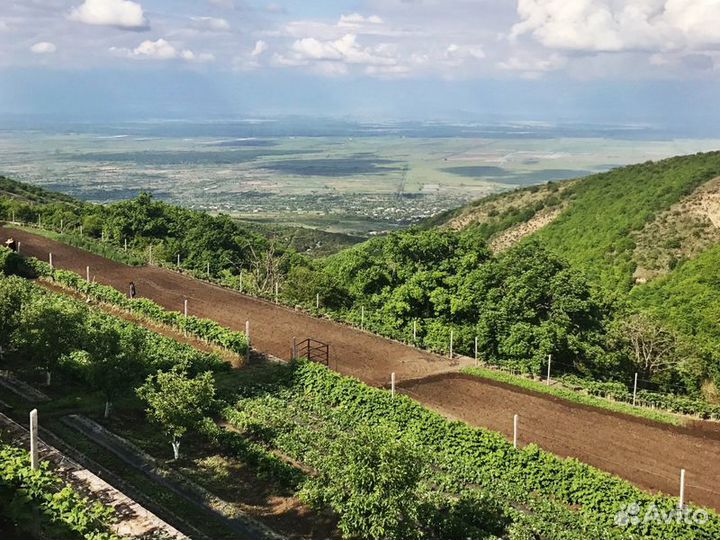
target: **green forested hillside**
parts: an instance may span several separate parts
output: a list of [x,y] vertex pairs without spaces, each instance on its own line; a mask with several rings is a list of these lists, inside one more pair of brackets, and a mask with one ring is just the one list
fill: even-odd
[[668,208],[702,184],[720,175],[720,151],[635,165],[592,176],[573,185],[569,191],[570,205],[556,221],[537,233],[537,237],[549,248],[562,254],[575,266],[585,269],[593,279],[608,289],[626,291],[632,287],[635,262],[632,258],[634,244],[632,233],[641,229],[659,212]]
[[700,352],[712,360],[711,364],[714,370],[720,371],[720,245],[717,245],[696,258],[681,265],[670,274],[646,285],[636,287],[630,296],[633,306],[651,313],[670,327],[684,334]]
[[[652,358],[648,363],[655,362],[655,380],[664,379],[669,388],[675,388],[691,372],[693,377],[718,377],[720,361],[720,280],[717,276],[720,260],[720,246],[712,246],[712,235],[698,227],[698,217],[682,211],[688,208],[676,205],[701,187],[707,191],[704,186],[720,175],[720,151],[639,164],[588,177],[573,183],[562,190],[563,210],[553,222],[525,237],[520,244],[531,242],[541,245],[566,261],[575,269],[583,272],[594,287],[614,303],[614,321],[607,333],[606,354],[612,355],[619,335],[631,336],[632,346],[647,347],[661,357],[660,350],[671,350],[667,358]],[[455,227],[461,215],[469,226],[487,230],[493,219],[487,210],[488,205],[502,205],[503,196],[496,196],[454,213],[444,224]],[[667,275],[646,283],[636,283],[634,276],[637,265],[648,260],[649,256],[671,261]],[[532,190],[528,189],[506,195],[505,202],[531,200]],[[677,245],[679,237],[693,242],[692,249]],[[676,253],[693,253],[696,257],[688,260],[676,257]],[[637,249],[636,242],[642,230],[643,249]],[[661,225],[650,226],[657,216],[663,216]],[[716,227],[703,216],[703,228]],[[694,205],[702,207],[703,200],[694,200]],[[494,234],[502,233],[503,229],[495,228]],[[516,203],[512,210],[520,208]]]

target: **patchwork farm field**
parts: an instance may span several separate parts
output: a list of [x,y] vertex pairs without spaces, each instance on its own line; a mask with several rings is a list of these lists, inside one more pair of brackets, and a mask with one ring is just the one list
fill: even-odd
[[[188,298],[191,314],[213,319],[232,329],[243,330],[246,319],[251,321],[251,335],[254,349],[284,358],[289,358],[292,337],[312,337],[330,344],[330,367],[345,375],[351,375],[373,386],[387,386],[392,371],[396,373],[403,393],[446,416],[510,435],[513,413],[521,417],[520,441],[523,446],[532,442],[558,455],[573,457],[629,480],[645,490],[676,493],[680,468],[687,468],[686,500],[720,509],[720,470],[715,464],[720,435],[708,422],[672,427],[576,405],[547,396],[524,391],[517,388],[462,376],[456,373],[468,360],[450,360],[328,321],[310,317],[305,314],[217,287],[163,269],[143,267],[128,267],[29,233],[4,229],[0,233],[2,241],[11,234],[22,242],[23,253],[45,260],[51,251],[56,266],[83,274],[89,265],[96,281],[124,291],[131,280],[136,283],[139,295],[150,298],[166,308],[180,310]],[[264,441],[270,445],[288,440]]]
[[630,163],[718,147],[717,141],[703,140],[652,141],[593,138],[562,138],[562,134],[542,133],[517,127],[504,132],[454,128],[452,137],[442,137],[442,128],[425,129],[405,137],[390,129],[344,130],[337,136],[279,136],[274,131],[244,128],[238,133],[229,127],[205,136],[172,134],[172,127],[132,126],[91,133],[75,132],[52,133],[11,131],[0,134],[0,173],[89,201],[105,203],[126,199],[146,190],[161,199],[193,209],[227,213],[236,217],[265,223],[306,226],[328,231],[365,235],[399,228],[489,194],[549,181],[578,177]]

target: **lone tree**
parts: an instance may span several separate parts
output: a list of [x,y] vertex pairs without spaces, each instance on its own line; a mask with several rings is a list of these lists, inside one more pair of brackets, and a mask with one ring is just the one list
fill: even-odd
[[215,393],[215,389],[212,373],[208,372],[191,379],[182,366],[176,366],[171,370],[166,372],[160,371],[156,374],[150,376],[144,385],[137,389],[137,395],[148,404],[146,411],[151,421],[160,425],[167,436],[171,438],[174,459],[179,459],[180,440],[188,430],[195,428],[202,420],[213,406]]
[[678,349],[680,345],[677,335],[654,317],[646,314],[633,314],[622,323],[622,331],[629,346],[634,364],[637,370],[647,377],[655,376],[677,366],[678,362]]

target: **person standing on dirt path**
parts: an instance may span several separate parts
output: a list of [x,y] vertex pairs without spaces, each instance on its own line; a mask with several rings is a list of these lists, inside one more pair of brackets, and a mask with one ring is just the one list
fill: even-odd
[[131,281],[129,284],[129,295],[130,299],[134,299],[136,296],[136,288],[134,282]]

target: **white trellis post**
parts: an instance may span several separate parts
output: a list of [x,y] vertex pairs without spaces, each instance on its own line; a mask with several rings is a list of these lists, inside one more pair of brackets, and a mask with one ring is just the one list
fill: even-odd
[[207,262],[207,274],[208,278],[211,278],[210,267],[210,262]]
[[550,354],[548,354],[548,360],[547,379],[546,383],[549,387],[550,384],[551,368],[551,363],[552,355]]
[[395,372],[391,372],[391,397],[394,398],[396,393],[395,389],[396,385],[396,376]]
[[17,243],[17,253],[20,254],[21,243],[19,240]]
[[364,327],[365,309],[364,306],[361,306],[361,330],[365,328]]
[[177,267],[180,268],[181,264],[181,256],[179,253],[177,256]]
[[80,225],[80,234],[82,237],[83,233],[83,225]]
[[153,247],[151,244],[149,247],[149,264],[152,265],[153,263]]
[[449,355],[449,356],[452,360],[453,356],[453,346],[454,336],[454,332],[452,329],[450,332]]
[[186,319],[188,316],[188,300],[186,297],[184,300],[184,315]]
[[124,240],[124,250],[127,251],[128,249],[128,242],[126,237]]
[[250,322],[248,319],[245,326],[245,330],[247,341],[246,361],[249,362],[251,358],[251,351],[252,349],[250,333]]
[[31,465],[32,470],[39,470],[38,438],[38,413],[37,409],[33,409],[30,413],[30,443]]
[[519,415],[515,413],[513,420],[513,444],[514,448],[518,448],[518,431]]
[[279,299],[279,284],[276,280],[274,290],[275,288],[275,303],[278,303]]
[[86,279],[89,283],[90,281],[90,267],[88,266],[86,266]]
[[413,342],[416,342],[417,340],[417,319],[413,320]]
[[104,228],[101,232],[101,241],[104,242],[105,240],[105,233]]
[[320,305],[320,294],[318,293],[316,293],[316,309],[320,310],[319,309]]
[[60,223],[60,231],[62,234],[64,227],[64,219],[61,218]]
[[681,469],[680,474],[680,490],[678,508],[682,510],[684,508],[685,494],[685,477],[686,473],[685,469]]
[[474,356],[475,364],[477,367],[478,363],[478,338],[477,335],[474,339]]
[[638,374],[636,371],[634,378],[633,398],[632,406],[636,406],[637,389],[638,381]]
[[49,253],[49,264],[51,269],[55,268],[54,267],[53,262],[53,254],[51,253]]

